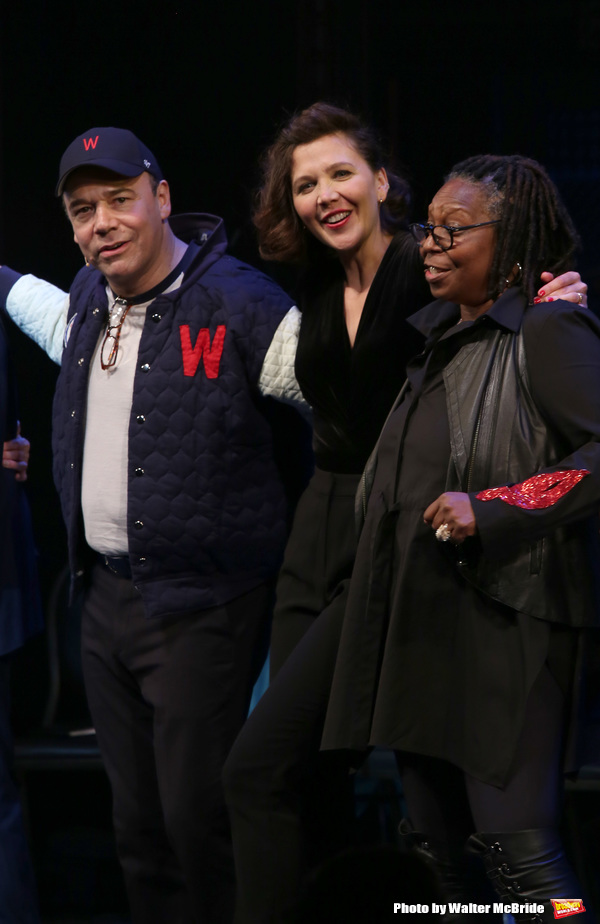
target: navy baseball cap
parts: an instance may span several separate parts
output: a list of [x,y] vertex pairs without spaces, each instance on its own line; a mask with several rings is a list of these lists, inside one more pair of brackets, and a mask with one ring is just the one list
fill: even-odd
[[160,182],[163,176],[157,161],[151,151],[129,130],[112,127],[95,127],[80,135],[67,147],[60,161],[59,178],[55,195],[61,196],[67,179],[72,172],[80,167],[91,166],[104,168],[123,176],[136,177],[146,170]]

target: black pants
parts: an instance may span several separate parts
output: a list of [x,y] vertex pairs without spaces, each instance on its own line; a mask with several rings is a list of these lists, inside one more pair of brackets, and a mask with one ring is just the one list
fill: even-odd
[[[224,782],[233,831],[239,901],[235,924],[277,924],[281,914],[297,897],[306,863],[306,829],[303,799],[305,780],[312,777],[322,732],[345,607],[345,596],[342,592],[324,612],[296,648],[246,723],[225,765]],[[548,669],[544,668],[529,698],[523,732],[508,784],[503,790],[474,779],[445,762],[406,754],[399,757],[411,820],[417,830],[442,839],[465,838],[476,830],[515,831],[530,827],[556,827],[560,804],[560,761],[565,698]],[[339,751],[338,780],[349,767],[352,755]]]
[[351,577],[356,545],[354,514],[355,497],[360,475],[356,474],[338,474],[317,469],[297,506],[292,529],[277,583],[271,642],[270,660],[271,676],[273,678],[314,622],[339,593],[340,584]]
[[9,689],[9,674],[10,656],[1,656],[0,661],[0,921],[4,924],[38,924],[39,918],[33,872],[29,855],[18,791],[13,775],[13,742],[9,719],[10,706]]
[[[297,896],[306,868],[311,865],[311,839],[306,810],[307,788],[318,792],[320,778],[326,776],[329,790],[335,782],[341,787],[347,777],[349,758],[343,752],[318,755],[347,596],[342,589],[311,627],[291,654],[252,713],[237,739],[225,766],[224,785],[231,818],[238,885],[238,907],[235,920],[241,924],[275,924],[283,911]],[[332,806],[321,799],[324,812],[329,812]]]
[[126,881],[133,919],[136,924],[221,924],[232,921],[234,898],[234,878],[229,829],[220,780],[223,762],[247,714],[252,688],[261,665],[259,650],[267,634],[273,590],[265,584],[224,605],[174,618],[146,619],[141,600],[131,581],[114,575],[98,563],[84,607],[82,629],[83,664],[89,704],[113,794],[113,812],[118,851]]
[[561,761],[566,704],[564,695],[548,668],[544,666],[535,682],[527,702],[524,724],[506,786],[501,788],[484,783],[444,761],[413,754],[397,755],[407,808],[414,828],[439,841],[464,840],[473,832],[516,832],[530,829],[557,828],[559,824],[562,788]]

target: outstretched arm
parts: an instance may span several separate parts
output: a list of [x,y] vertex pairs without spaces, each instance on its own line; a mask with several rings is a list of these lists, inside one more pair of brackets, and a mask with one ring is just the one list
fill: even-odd
[[69,295],[50,283],[30,275],[21,276],[7,267],[0,267],[0,305],[4,305],[7,313],[22,331],[34,340],[49,356],[55,362],[60,364],[66,327],[69,302]]
[[295,373],[295,359],[301,320],[301,313],[295,305],[287,313],[277,329],[265,356],[258,383],[261,393],[293,405],[310,419],[310,410],[303,397]]

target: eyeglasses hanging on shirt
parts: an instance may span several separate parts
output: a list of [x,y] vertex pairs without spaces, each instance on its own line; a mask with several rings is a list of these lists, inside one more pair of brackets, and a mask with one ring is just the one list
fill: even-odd
[[188,246],[181,260],[160,283],[148,291],[126,299],[116,296],[112,305],[109,309],[109,318],[107,328],[100,352],[101,368],[105,370],[111,369],[116,364],[122,327],[126,316],[132,306],[152,301],[155,297],[168,289],[180,275],[184,274],[200,247],[193,241]]
[[119,343],[122,328],[125,318],[131,307],[131,303],[121,298],[117,297],[109,310],[109,318],[107,330],[101,347],[100,354],[101,366],[103,370],[107,370],[113,367],[116,363],[118,353]]

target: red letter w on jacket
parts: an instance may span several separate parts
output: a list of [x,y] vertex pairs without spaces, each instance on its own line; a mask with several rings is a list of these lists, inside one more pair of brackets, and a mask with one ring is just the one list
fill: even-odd
[[212,379],[218,376],[220,360],[222,355],[226,330],[226,325],[218,325],[211,346],[209,328],[200,328],[195,346],[191,345],[190,325],[180,325],[180,334],[183,360],[184,376],[194,376],[202,357],[207,378]]

